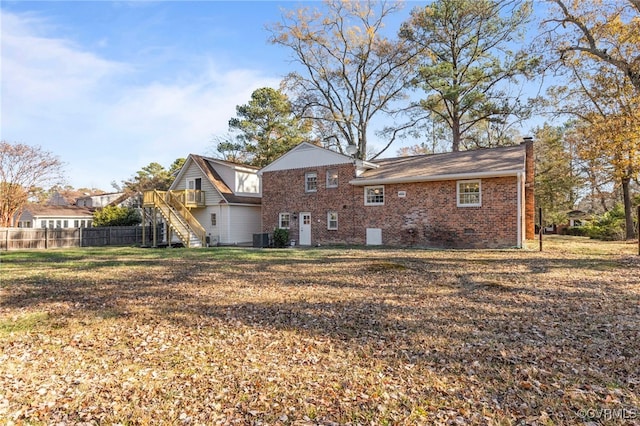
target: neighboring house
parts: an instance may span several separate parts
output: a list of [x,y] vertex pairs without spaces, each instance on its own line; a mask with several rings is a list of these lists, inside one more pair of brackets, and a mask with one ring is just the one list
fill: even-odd
[[18,227],[25,228],[69,228],[92,227],[93,213],[89,208],[73,206],[27,205],[18,219]]
[[586,212],[579,210],[573,210],[567,213],[568,223],[568,227],[580,227],[584,225],[592,220],[592,215]]
[[262,216],[263,232],[272,232],[276,228],[287,228],[293,241],[300,245],[335,244],[356,244],[402,246],[470,248],[522,247],[526,239],[534,239],[533,156],[532,140],[515,146],[450,153],[395,158],[372,161],[362,161],[307,143],[302,143],[260,171],[263,187]]
[[70,204],[64,196],[62,195],[57,191],[55,191],[47,202],[47,205],[54,206],[69,206]]
[[569,228],[580,227],[584,226],[593,220],[593,215],[589,213],[585,212],[581,210],[574,210],[567,212],[567,219],[565,223],[551,225],[544,228],[544,232],[547,234],[561,234],[563,235],[569,233],[572,235],[583,235],[581,232],[569,231]]
[[261,233],[261,182],[255,167],[233,163],[221,160],[190,154],[168,191],[147,191],[144,195],[143,208],[147,222],[154,217],[153,211],[161,215],[169,226],[170,230],[187,246],[195,247],[207,245],[251,244],[254,233]]
[[[121,192],[116,193],[108,193],[97,195],[89,195],[77,198],[76,201],[76,205],[80,207],[97,208],[102,208],[111,205],[122,205],[124,201],[129,199],[130,197]],[[129,207],[128,203],[126,206]]]

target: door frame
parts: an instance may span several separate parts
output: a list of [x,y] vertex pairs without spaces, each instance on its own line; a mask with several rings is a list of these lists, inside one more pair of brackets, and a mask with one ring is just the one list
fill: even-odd
[[[312,229],[311,227],[312,223],[311,218],[311,212],[299,212],[299,245],[304,246],[311,246],[311,233]],[[305,217],[309,218],[308,219],[308,223],[305,223]]]

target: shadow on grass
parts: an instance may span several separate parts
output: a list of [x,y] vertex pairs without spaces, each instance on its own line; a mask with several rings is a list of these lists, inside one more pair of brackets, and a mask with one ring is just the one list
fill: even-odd
[[[5,332],[27,332],[33,327],[63,327],[66,321],[95,317],[121,321],[125,331],[129,320],[144,322],[153,316],[157,325],[167,321],[187,333],[191,330],[237,330],[245,327],[261,331],[277,340],[283,334],[330,341],[348,354],[358,354],[358,362],[391,366],[394,373],[413,366],[449,379],[452,383],[472,377],[483,383],[485,397],[519,407],[529,394],[522,390],[513,391],[514,384],[529,379],[527,371],[538,371],[535,379],[552,391],[560,382],[564,388],[597,384],[636,392],[640,355],[634,342],[640,337],[637,326],[639,295],[626,288],[635,275],[628,273],[628,265],[615,258],[568,257],[518,252],[305,250],[145,250],[125,249],[116,252],[56,253],[32,259],[16,256],[6,263],[9,279],[1,285],[0,312],[3,317],[29,312],[31,316],[3,324]],[[613,276],[618,271],[621,278],[612,282],[600,278]]]

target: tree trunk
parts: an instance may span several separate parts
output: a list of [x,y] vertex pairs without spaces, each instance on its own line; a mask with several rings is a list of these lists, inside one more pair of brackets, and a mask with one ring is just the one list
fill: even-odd
[[460,149],[461,136],[460,129],[460,121],[458,117],[453,117],[452,123],[452,151],[457,153]]
[[628,240],[634,239],[635,235],[634,229],[632,205],[629,186],[631,180],[628,176],[622,179],[622,185],[624,206],[625,216],[626,238]]
[[358,148],[358,152],[355,157],[361,160],[366,160],[367,158],[367,142],[366,127],[359,129],[359,133],[358,137],[359,137]]

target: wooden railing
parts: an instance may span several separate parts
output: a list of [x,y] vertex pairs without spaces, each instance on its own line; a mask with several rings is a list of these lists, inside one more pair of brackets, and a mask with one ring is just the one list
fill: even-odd
[[191,213],[189,209],[181,202],[179,198],[175,196],[172,192],[168,192],[168,202],[185,220],[188,224],[191,229],[201,241],[202,245],[205,245],[206,231],[198,221]]
[[[179,198],[170,192],[153,190],[154,191],[145,191],[144,196],[144,201],[143,205],[146,207],[158,207],[168,217],[166,217],[186,245],[190,246],[191,231],[200,241],[204,246],[206,235],[206,231],[195,218],[186,206],[181,202]],[[164,209],[168,210],[165,213]]]
[[205,207],[205,193],[200,190],[186,189],[184,190],[176,190],[170,191],[172,195],[178,198],[182,204],[188,207]]
[[[169,191],[173,196],[177,197],[181,204],[189,208],[196,207],[205,207],[205,191],[197,190],[185,189],[187,190],[175,190]],[[153,196],[155,189],[150,191],[145,191],[143,197],[143,205],[146,207],[152,207],[154,204],[154,200]],[[164,194],[167,191],[156,191]]]

